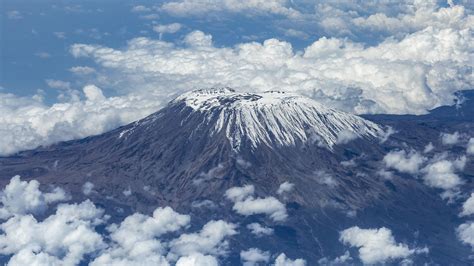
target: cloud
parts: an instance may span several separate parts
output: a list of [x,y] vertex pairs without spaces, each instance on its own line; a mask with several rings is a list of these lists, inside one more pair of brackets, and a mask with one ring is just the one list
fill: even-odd
[[87,100],[93,102],[102,102],[106,99],[103,94],[101,89],[94,85],[86,85],[83,89],[84,94]]
[[203,48],[211,48],[212,46],[212,36],[206,34],[201,31],[193,31],[185,36],[184,41],[188,46],[196,49]]
[[175,33],[181,29],[182,25],[179,23],[172,23],[170,24],[161,24],[153,26],[153,30],[156,32],[161,34],[166,33]]
[[143,15],[138,16],[142,19],[150,20],[154,20],[159,19],[159,15],[157,14],[146,14],[144,15]]
[[462,211],[460,215],[462,216],[466,216],[474,214],[474,193],[471,193],[470,197],[466,200],[462,206]]
[[122,191],[122,194],[127,197],[128,197],[132,195],[132,191],[130,187],[128,187],[128,188]]
[[306,265],[306,261],[302,259],[297,259],[293,260],[287,257],[285,253],[281,253],[275,260],[274,266],[304,266]]
[[296,10],[287,6],[288,1],[284,0],[252,0],[248,1],[228,0],[223,1],[213,0],[209,1],[189,0],[183,0],[179,1],[176,1],[164,3],[161,7],[162,10],[172,15],[179,16],[203,16],[212,13],[224,12],[237,13],[244,12],[247,14],[264,15],[268,14],[279,15],[290,17],[299,17],[300,13]]
[[217,206],[213,201],[209,200],[205,199],[207,200],[197,201],[193,201],[191,204],[192,207],[195,208],[200,208],[204,207],[212,209],[212,208],[216,208]]
[[384,134],[381,138],[380,143],[385,143],[390,137],[392,135],[398,132],[395,130],[390,126],[386,126],[386,128],[384,132]]
[[72,67],[68,70],[74,74],[79,75],[87,75],[91,74],[95,72],[95,69],[91,67],[85,66],[74,66],[76,67]]
[[254,185],[247,185],[243,187],[234,187],[227,190],[225,194],[228,199],[234,202],[233,210],[234,210],[239,214],[247,216],[257,214],[265,214],[275,221],[283,221],[287,218],[287,214],[286,209],[284,204],[274,197],[258,198],[253,198],[254,190]]
[[252,185],[246,185],[242,187],[233,187],[227,190],[226,189],[225,195],[228,199],[234,202],[241,201],[250,196],[254,194],[255,190],[254,186]]
[[319,21],[319,25],[327,34],[351,36],[358,35],[362,35],[366,37],[378,38],[386,36],[392,36],[396,38],[400,38],[407,34],[415,32],[429,27],[442,28],[462,29],[471,26],[472,16],[469,11],[464,6],[451,4],[448,6],[443,6],[442,2],[428,1],[406,1],[394,2],[388,1],[383,3],[365,2],[352,3],[343,1],[337,1],[335,2],[320,3],[316,5],[316,20]]
[[333,260],[328,259],[330,258],[324,257],[319,260],[318,261],[319,265],[331,266],[342,265],[348,264],[348,261],[350,261],[353,259],[350,254],[347,250],[344,254],[338,257]]
[[252,163],[248,162],[250,161],[247,161],[241,157],[239,157],[241,156],[237,157],[236,161],[237,165],[238,165],[243,168],[246,169],[252,166]]
[[16,20],[21,19],[23,18],[22,14],[18,11],[16,10],[12,10],[7,12],[7,17],[8,19],[12,19]]
[[53,34],[54,34],[56,38],[61,39],[66,39],[66,35],[65,32],[53,32]]
[[50,58],[51,56],[52,55],[46,52],[38,52],[34,54],[36,55],[34,56],[36,56],[43,59]]
[[167,241],[160,239],[161,236],[182,230],[190,225],[190,217],[187,215],[179,214],[169,207],[155,209],[152,217],[137,213],[129,216],[119,225],[114,224],[108,227],[112,241],[109,245],[90,265],[128,265],[132,264],[147,265],[170,265],[171,261],[176,261],[176,265],[218,265],[217,260],[214,256],[226,255],[228,244],[226,237],[236,234],[235,228],[236,226],[221,220],[209,222],[203,226],[202,230],[196,233],[183,233],[178,237]]
[[358,248],[360,260],[365,264],[376,264],[380,263],[382,264],[392,260],[408,258],[410,256],[414,254],[428,252],[427,249],[410,249],[407,245],[400,243],[396,243],[391,231],[391,230],[384,227],[377,229],[362,229],[356,226],[347,229],[340,232],[340,241],[352,247]]
[[279,90],[295,92],[307,95],[329,106],[356,113],[411,113],[420,114],[438,106],[453,103],[455,91],[471,88],[474,81],[469,73],[472,66],[470,55],[472,36],[467,29],[458,30],[429,27],[408,35],[401,39],[390,39],[372,46],[344,39],[323,37],[306,47],[303,52],[295,52],[290,43],[274,39],[268,39],[261,43],[252,42],[236,44],[232,47],[215,47],[212,43],[212,36],[199,31],[193,31],[183,38],[186,46],[178,46],[172,43],[141,37],[130,40],[125,48],[120,50],[96,45],[78,44],[71,45],[71,53],[76,57],[87,57],[93,59],[109,76],[118,77],[115,81],[123,86],[170,93],[184,92],[197,87],[227,86],[255,91]]
[[14,256],[12,256],[8,262],[8,265],[14,266],[29,265],[61,265],[62,261],[56,257],[44,252],[37,252],[32,249],[23,249],[17,252]]
[[394,175],[393,172],[385,170],[386,169],[381,169],[376,173],[385,179],[389,180],[393,179]]
[[227,237],[237,234],[236,225],[220,220],[217,221],[213,220],[205,224],[199,233],[183,234],[178,238],[171,241],[170,244],[171,252],[178,255],[184,256],[195,253],[201,253],[215,255],[225,255],[227,252],[228,244]]
[[452,145],[457,144],[460,140],[460,136],[458,132],[457,131],[451,134],[447,133],[441,133],[441,138],[443,146],[444,145]]
[[467,222],[469,223],[464,223],[459,226],[456,231],[457,231],[458,238],[464,243],[470,245],[473,249],[474,247],[474,222]]
[[280,185],[277,191],[277,194],[281,194],[280,195],[284,193],[288,193],[292,191],[294,187],[294,184],[287,181],[283,182],[285,183],[280,184]]
[[[83,88],[84,101],[79,100],[80,92],[71,90],[72,94],[78,96],[71,98],[69,102],[58,103],[48,106],[32,98],[20,97],[10,94],[0,93],[0,130],[0,156],[9,155],[21,150],[32,149],[42,145],[49,145],[56,142],[81,138],[106,132],[119,126],[139,119],[157,110],[162,104],[163,97],[156,95],[143,95],[129,94],[125,96],[112,97],[106,98],[98,87],[90,85]],[[70,87],[70,83],[51,81],[50,85],[57,87],[66,88]]]
[[343,130],[338,134],[336,143],[339,144],[346,144],[353,140],[357,139],[358,136],[353,132],[348,130]]
[[239,214],[247,216],[257,214],[266,214],[270,216],[274,221],[284,221],[287,217],[286,209],[284,205],[274,197],[259,198],[255,199],[250,197],[242,201],[235,202],[233,209]]
[[149,216],[138,213],[133,214],[127,217],[118,225],[113,224],[107,228],[110,233],[111,244],[108,249],[101,253],[90,265],[115,265],[140,264],[144,265],[151,264],[168,264],[167,259],[162,255],[166,253],[164,244],[157,238],[164,234],[177,231],[188,226],[191,218],[187,215],[179,214],[169,207],[158,208],[153,212],[153,216]]
[[225,168],[223,164],[219,163],[216,167],[211,168],[208,172],[204,173],[200,173],[198,178],[193,180],[193,184],[198,185],[199,185],[203,182],[211,180],[217,178],[222,178],[225,173],[225,171],[224,173]]
[[336,180],[328,173],[324,171],[320,170],[319,171],[315,171],[314,173],[316,176],[316,182],[317,182],[322,185],[325,185],[329,187],[334,187],[338,184]]
[[274,233],[274,230],[271,228],[260,225],[262,224],[256,223],[251,223],[246,226],[251,232],[253,234],[259,237],[266,235],[270,235]]
[[434,150],[435,147],[434,146],[432,143],[433,142],[429,142],[425,147],[423,151],[423,153],[428,153]]
[[[203,225],[201,230],[194,232],[182,232],[191,226],[189,215],[181,214],[168,207],[157,207],[151,215],[133,213],[120,222],[109,224],[110,216],[105,214],[104,210],[95,206],[89,199],[81,203],[59,204],[51,215],[40,220],[35,218],[37,208],[30,208],[25,211],[18,211],[11,217],[0,225],[0,254],[9,257],[8,265],[77,265],[87,263],[91,265],[203,265],[218,265],[218,258],[227,256],[229,252],[229,238],[237,234],[237,225],[223,220],[212,220]],[[10,191],[15,187],[15,196],[7,195],[11,198],[19,197],[30,204],[36,200],[25,195],[39,193],[52,202],[59,199],[58,195],[38,192],[36,180],[18,184],[17,178],[13,178],[11,183],[4,190]],[[269,261],[270,253],[251,248],[240,253],[245,265]],[[300,259],[292,261],[282,254],[276,259],[276,265],[304,265],[304,261]],[[259,231],[258,234],[270,234],[273,230],[256,224],[248,229]],[[4,207],[11,206],[7,203]]]
[[341,161],[340,164],[345,167],[355,167],[357,164],[355,160],[357,158],[352,158],[352,159],[344,161]]
[[194,254],[187,256],[180,257],[176,264],[176,266],[217,266],[219,265],[216,258],[210,255],[203,255],[199,253],[194,253]]
[[103,210],[96,208],[92,202],[88,201],[78,204],[63,204],[58,206],[56,213],[50,216],[41,222],[37,221],[32,215],[22,215],[14,216],[4,223],[0,225],[3,234],[0,235],[0,254],[7,255],[13,255],[10,262],[13,265],[26,265],[22,263],[30,265],[39,265],[40,262],[53,262],[63,265],[77,265],[84,257],[93,253],[105,247],[105,244],[101,236],[93,229],[98,225],[104,223],[103,214]]
[[131,11],[134,12],[140,13],[141,12],[148,12],[152,10],[152,9],[142,5],[139,5],[132,7]]
[[466,152],[466,153],[470,155],[474,154],[474,138],[470,138],[467,145]]
[[297,38],[306,40],[307,39],[310,37],[308,34],[302,31],[294,29],[288,29],[284,31],[285,36]]
[[69,199],[64,190],[58,187],[54,188],[51,192],[42,192],[39,188],[40,184],[37,180],[26,181],[22,181],[18,175],[13,177],[0,194],[0,199],[2,206],[0,209],[0,219],[6,219],[15,215],[22,215],[31,213],[36,214],[44,212],[49,204],[67,200]]
[[242,263],[243,261],[243,266],[255,266],[260,264],[261,263],[268,263],[270,259],[270,253],[267,251],[261,251],[260,249],[256,248],[251,248],[247,250],[245,250],[240,252],[240,256]]
[[84,183],[82,187],[82,191],[84,195],[88,196],[89,195],[93,192],[94,184],[88,181]]
[[61,80],[48,79],[44,81],[46,82],[46,84],[51,88],[65,90],[67,90],[71,88],[71,86],[70,82],[63,81]]
[[456,188],[463,183],[462,179],[454,172],[463,169],[467,160],[464,156],[453,161],[445,159],[437,160],[436,159],[428,164],[423,170],[424,173],[423,178],[424,182],[429,186],[446,190],[452,190]]
[[394,169],[405,173],[414,174],[418,173],[421,165],[425,162],[426,158],[417,152],[412,151],[408,153],[402,149],[398,151],[392,151],[385,155],[383,159],[384,163],[385,163],[386,167]]

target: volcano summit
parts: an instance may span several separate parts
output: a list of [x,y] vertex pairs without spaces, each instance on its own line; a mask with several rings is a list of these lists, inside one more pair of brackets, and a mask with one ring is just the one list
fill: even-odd
[[[229,87],[219,89],[206,89],[193,91],[180,96],[170,103],[165,109],[179,109],[177,113],[180,117],[184,128],[192,121],[201,121],[195,125],[195,130],[191,130],[191,136],[196,131],[208,131],[210,138],[224,133],[234,148],[240,149],[242,145],[248,144],[254,149],[261,145],[272,146],[292,146],[310,141],[317,141],[320,145],[330,148],[343,138],[363,138],[372,139],[383,136],[384,132],[378,125],[356,116],[328,108],[308,98],[299,95],[275,91],[259,93],[239,93]],[[162,111],[144,120],[144,124],[150,120],[154,120],[161,115]]]

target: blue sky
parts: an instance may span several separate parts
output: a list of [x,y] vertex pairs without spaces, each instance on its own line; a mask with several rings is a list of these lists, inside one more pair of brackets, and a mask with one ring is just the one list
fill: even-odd
[[129,39],[140,36],[158,38],[160,34],[152,30],[154,24],[182,23],[183,28],[178,34],[163,34],[162,40],[176,42],[185,34],[196,29],[212,34],[215,46],[230,46],[250,40],[259,41],[276,37],[283,40],[291,41],[295,48],[300,49],[320,37],[320,33],[303,38],[284,36],[283,31],[286,22],[284,17],[269,14],[256,17],[229,13],[217,14],[207,17],[171,16],[165,12],[148,11],[144,12],[133,12],[133,7],[142,5],[150,8],[160,5],[160,1],[48,1],[17,1],[8,0],[2,1],[1,46],[2,59],[0,84],[6,92],[11,92],[23,96],[34,94],[39,89],[45,90],[47,103],[53,103],[56,92],[47,88],[46,79],[74,81],[74,77],[68,69],[77,65],[90,64],[90,61],[73,58],[69,52],[70,46],[75,43],[84,43],[99,44],[115,48],[123,47]]
[[5,154],[56,142],[98,134],[141,118],[158,110],[171,99],[184,92],[199,88],[230,86],[242,91],[281,90],[305,95],[331,107],[353,113],[421,114],[441,105],[453,104],[458,90],[472,89],[474,81],[472,71],[474,59],[472,34],[474,26],[473,1],[373,1],[239,0],[105,1],[19,1],[5,0],[1,2],[0,46],[0,137],[0,153]]

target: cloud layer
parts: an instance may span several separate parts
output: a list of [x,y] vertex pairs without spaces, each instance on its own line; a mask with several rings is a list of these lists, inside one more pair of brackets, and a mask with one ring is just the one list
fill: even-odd
[[75,57],[89,57],[102,67],[109,71],[109,75],[119,75],[134,81],[146,80],[148,85],[141,83],[139,87],[172,92],[184,91],[193,88],[223,85],[256,91],[279,90],[298,92],[312,97],[326,104],[355,113],[385,112],[390,113],[423,113],[430,109],[443,104],[451,104],[454,98],[453,91],[469,88],[472,84],[471,67],[472,36],[468,29],[457,30],[430,27],[411,34],[400,40],[389,39],[375,46],[369,47],[344,39],[323,37],[305,48],[303,52],[295,52],[290,43],[271,38],[261,43],[242,43],[232,47],[219,48],[212,45],[212,36],[196,31],[189,33],[184,39],[186,45],[182,47],[166,42],[145,38],[138,38],[130,40],[126,48],[119,50],[96,45],[74,44],[70,50]]
[[15,215],[23,215],[29,213],[38,214],[46,210],[47,206],[56,202],[67,200],[68,197],[63,189],[56,187],[50,192],[42,192],[39,188],[40,185],[38,181],[34,180],[29,181],[21,181],[20,176],[16,176],[11,179],[9,183],[1,193],[0,191],[0,199],[2,206],[0,209],[0,219],[6,219]]
[[297,11],[287,5],[289,1],[285,0],[252,0],[248,1],[230,0],[213,0],[207,1],[185,0],[180,1],[171,1],[163,4],[160,9],[175,16],[203,16],[210,13],[225,12],[236,13],[245,12],[252,13],[256,15],[261,15],[270,14],[279,15],[298,18],[301,14]]
[[425,253],[429,251],[426,249],[410,249],[407,245],[396,242],[392,234],[391,230],[384,227],[377,229],[362,229],[356,226],[342,231],[340,235],[340,241],[349,246],[358,248],[360,260],[365,264],[382,264],[391,260],[408,258],[410,256],[416,253]]
[[101,89],[93,85],[88,85],[83,88],[82,94],[84,98],[81,100],[79,92],[74,92],[71,100],[50,106],[46,105],[36,97],[30,98],[16,96],[12,94],[0,94],[0,131],[0,156],[9,155],[21,150],[32,149],[42,145],[48,145],[61,141],[81,138],[106,132],[119,126],[139,119],[157,110],[163,103],[163,96],[153,94],[145,95],[129,94],[125,96],[106,98],[103,94]]
[[[25,182],[16,175],[2,191],[2,214],[8,214],[0,217],[0,254],[9,259],[8,265],[78,265],[90,260],[90,265],[203,265],[219,265],[219,260],[229,255],[230,243],[228,239],[239,233],[237,224],[227,222],[223,220],[211,220],[204,224],[201,229],[190,231],[191,219],[189,215],[179,213],[168,207],[157,207],[151,215],[134,213],[117,223],[109,223],[111,217],[89,200],[78,203],[62,203],[50,209],[56,211],[41,220],[37,214],[45,209],[47,204],[54,204],[61,200],[68,200],[63,189],[53,187],[53,192],[44,192],[39,189],[39,183],[35,180]],[[283,254],[272,256],[270,252],[248,247],[239,254],[245,265],[256,265],[262,262],[268,263],[271,257],[275,258],[275,265],[304,265],[305,261],[301,259],[291,260]],[[254,223],[249,229],[259,236],[271,234],[272,230]],[[235,190],[238,199],[243,194]]]

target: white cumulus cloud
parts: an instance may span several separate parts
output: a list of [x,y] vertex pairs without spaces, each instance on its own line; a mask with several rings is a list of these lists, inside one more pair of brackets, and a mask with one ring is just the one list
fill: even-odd
[[173,1],[162,4],[161,9],[175,16],[186,16],[193,15],[202,16],[209,13],[222,12],[229,12],[233,13],[244,12],[263,15],[268,14],[272,14],[293,17],[299,17],[300,13],[296,10],[288,6],[288,0],[251,0],[247,1],[229,0],[212,0],[208,1],[190,0],[183,0],[179,1]]
[[274,233],[274,231],[272,228],[264,226],[258,223],[251,223],[246,226],[251,232],[253,234],[259,237],[266,235],[270,235]]
[[466,152],[471,155],[474,154],[474,138],[470,138],[468,142]]
[[[223,220],[212,220],[203,225],[201,230],[193,232],[185,232],[191,225],[189,215],[181,214],[168,207],[157,207],[151,215],[135,213],[128,216],[121,222],[108,224],[111,217],[89,200],[80,203],[64,204],[57,205],[53,214],[41,220],[36,217],[37,207],[22,207],[0,225],[0,255],[9,256],[8,265],[77,265],[87,263],[91,265],[180,265],[184,266],[193,265],[198,266],[219,265],[219,259],[229,255],[229,238],[237,234],[237,225]],[[45,193],[38,191],[38,181],[23,182],[16,176],[5,189],[9,193],[7,197],[16,200],[32,200],[27,204],[32,204],[42,197],[50,203],[63,198],[63,194]],[[256,265],[261,262],[269,263],[270,253],[251,248],[241,252],[241,257],[245,265]],[[258,225],[248,226],[249,230],[256,230],[259,235],[272,233],[272,229]],[[290,263],[301,263],[301,259],[293,261],[281,255],[277,259],[277,265],[294,265]],[[11,204],[7,203],[3,208],[10,208]]]
[[470,197],[463,203],[462,208],[461,216],[465,216],[474,214],[474,193],[471,193]]
[[259,265],[262,263],[268,263],[270,259],[270,253],[267,251],[263,251],[257,248],[249,248],[251,249],[241,251],[240,254],[241,261],[243,262],[243,266],[254,266]]
[[460,225],[457,229],[457,234],[459,239],[464,243],[470,245],[473,249],[474,247],[474,222],[468,222]]
[[424,182],[429,186],[446,190],[452,190],[456,188],[464,182],[455,172],[464,168],[466,161],[466,157],[462,157],[455,160],[442,159],[431,162],[423,169],[424,174],[423,177]]
[[423,253],[428,252],[427,249],[410,249],[406,244],[398,243],[395,240],[390,229],[384,227],[377,229],[362,229],[356,226],[342,231],[340,234],[340,241],[349,246],[358,248],[360,260],[365,264],[382,264],[391,260],[408,258],[410,256],[416,253]]
[[292,191],[294,187],[294,184],[287,181],[283,182],[285,183],[280,184],[279,189],[278,187],[277,194],[279,194],[288,193]]
[[442,133],[441,136],[442,143],[445,145],[452,145],[457,144],[460,140],[460,135],[456,130],[456,132],[449,134],[451,133]]
[[0,219],[6,219],[15,215],[22,215],[31,213],[36,214],[46,211],[47,205],[57,202],[67,200],[68,197],[64,190],[58,187],[54,188],[51,192],[42,192],[39,188],[40,184],[37,180],[26,181],[22,181],[18,175],[13,177],[4,189],[0,193],[0,199],[2,206],[0,209]]
[[168,33],[175,33],[179,31],[182,27],[183,26],[179,23],[172,23],[170,24],[161,24],[153,26],[153,30],[158,33],[160,34],[160,39],[161,39],[163,34]]
[[441,105],[453,103],[455,91],[472,88],[473,78],[469,74],[472,67],[471,53],[472,37],[468,29],[457,30],[429,27],[409,34],[401,39],[388,39],[381,43],[370,46],[344,39],[323,37],[306,47],[303,52],[295,52],[290,43],[274,39],[267,39],[261,43],[253,42],[236,44],[232,47],[215,47],[212,43],[212,37],[200,31],[191,32],[183,38],[187,46],[183,47],[167,42],[141,37],[130,40],[125,48],[120,50],[96,45],[74,44],[71,48],[72,54],[77,57],[90,57],[110,75],[116,77],[129,86],[131,81],[134,87],[147,88],[151,90],[180,92],[189,90],[196,87],[227,86],[257,91],[280,90],[302,93],[330,106],[357,113],[424,113],[428,110]]
[[91,67],[87,66],[74,66],[76,67],[72,67],[68,70],[72,73],[78,75],[86,75],[91,74],[95,72],[95,69]]
[[94,188],[94,184],[88,181],[83,184],[82,189],[83,194],[87,196],[91,194],[92,193]]
[[149,216],[138,213],[129,216],[118,225],[112,225],[108,228],[112,242],[107,250],[106,250],[92,262],[92,265],[108,265],[147,264],[166,264],[167,260],[164,258],[165,250],[164,246],[158,237],[169,232],[174,232],[189,225],[190,217],[176,212],[169,207],[158,208],[153,212],[153,216]]
[[218,266],[219,264],[216,258],[210,255],[205,255],[198,253],[193,253],[193,254],[186,256],[180,257],[176,264],[176,266]]
[[281,253],[280,256],[279,254],[275,260],[274,266],[304,266],[306,265],[306,261],[303,259],[298,258],[298,259],[293,260],[287,257],[285,253]]
[[93,203],[88,200],[80,204],[67,204],[59,205],[55,214],[51,215],[43,221],[38,221],[31,215],[26,215],[14,216],[0,226],[0,229],[4,232],[0,236],[0,254],[9,255],[13,255],[10,263],[13,265],[22,265],[22,263],[28,263],[31,265],[38,265],[42,262],[55,262],[62,265],[77,265],[85,256],[93,253],[105,247],[102,236],[95,231],[95,226],[104,222],[103,215],[103,210],[96,208]]
[[[81,138],[106,132],[119,126],[139,119],[159,109],[163,99],[160,95],[142,95],[130,94],[123,96],[105,98],[101,89],[93,85],[88,85],[83,88],[85,100],[73,99],[67,102],[53,104],[49,106],[39,101],[29,98],[16,96],[12,94],[0,93],[0,130],[0,156],[10,155],[21,150],[32,149],[42,145],[49,145],[56,142]],[[71,86],[66,84],[53,82],[55,86]]]
[[285,205],[275,198],[274,197],[256,198],[253,197],[254,189],[254,185],[247,185],[243,187],[234,187],[227,190],[225,194],[228,199],[234,202],[233,209],[239,214],[247,216],[257,214],[265,214],[275,221],[282,221],[286,219],[288,215],[287,214]]
[[223,255],[227,253],[228,244],[227,237],[237,234],[236,225],[220,220],[212,220],[203,226],[202,230],[196,233],[187,234],[183,234],[178,238],[170,242],[171,252],[180,256],[196,253],[202,253],[214,255]]
[[397,151],[392,151],[385,155],[383,159],[384,163],[385,163],[386,167],[394,169],[405,173],[414,174],[418,173],[421,165],[425,162],[426,158],[417,152],[412,151],[407,153],[405,150],[401,150]]

